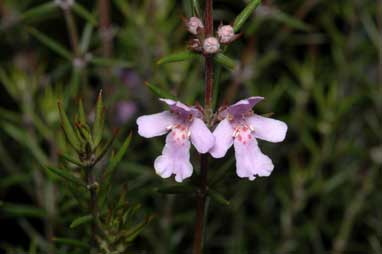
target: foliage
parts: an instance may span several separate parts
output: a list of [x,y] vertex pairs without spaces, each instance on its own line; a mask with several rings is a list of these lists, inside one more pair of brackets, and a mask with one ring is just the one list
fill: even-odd
[[[174,97],[191,104],[203,100],[202,58],[185,52],[186,31],[180,17],[199,13],[204,1],[147,0],[139,1],[110,0],[111,24],[96,1],[77,1],[71,10],[63,10],[50,1],[28,0],[22,1],[0,0],[0,33],[2,37],[0,59],[0,203],[1,219],[0,248],[7,253],[83,253],[89,248],[90,226],[95,220],[97,229],[95,241],[105,253],[124,253],[127,249],[134,253],[189,253],[193,235],[194,177],[181,187],[155,175],[152,164],[162,147],[161,140],[144,140],[136,135],[136,115],[158,112],[157,96]],[[382,129],[382,38],[381,1],[277,0],[265,1],[254,11],[258,1],[237,1],[215,0],[215,21],[227,24],[238,17],[234,23],[243,34],[240,40],[225,49],[216,60],[215,85],[215,106],[231,103],[242,97],[258,94],[267,98],[256,108],[260,114],[272,112],[289,125],[287,140],[281,145],[264,144],[265,150],[274,160],[275,169],[271,176],[251,182],[237,178],[232,151],[225,159],[210,161],[209,175],[211,184],[206,237],[206,253],[341,253],[345,252],[382,253],[382,222],[379,207],[381,201]],[[93,167],[98,186],[98,222],[89,211],[89,184],[85,167]],[[96,109],[85,113],[102,87],[104,103],[98,101]],[[121,127],[118,138],[109,126]],[[240,17],[248,18],[244,24]],[[196,153],[191,159],[197,161]]]

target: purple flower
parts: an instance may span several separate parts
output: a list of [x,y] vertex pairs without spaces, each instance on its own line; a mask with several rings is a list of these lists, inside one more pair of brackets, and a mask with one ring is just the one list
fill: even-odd
[[169,132],[166,138],[166,142],[161,156],[157,157],[154,163],[154,167],[157,174],[164,178],[168,178],[174,173],[176,182],[181,182],[192,175],[193,168],[189,158],[190,140],[199,153],[207,153],[213,146],[215,142],[215,138],[202,120],[202,114],[197,108],[187,106],[182,103],[167,99],[159,99],[170,106],[170,111],[166,111],[151,115],[142,116],[137,119],[138,131],[139,135],[148,138],[163,135]]
[[258,115],[253,113],[252,108],[253,106],[264,99],[263,97],[252,97],[242,100],[220,112],[219,116],[222,120],[213,132],[216,141],[215,146],[209,151],[214,158],[220,158],[224,156],[229,148],[234,144],[236,163],[236,171],[238,176],[242,178],[248,177],[252,181],[258,176],[269,176],[273,170],[274,166],[270,158],[262,153],[258,146],[257,138],[272,142],[280,142],[284,140],[287,132],[287,125],[283,122]]

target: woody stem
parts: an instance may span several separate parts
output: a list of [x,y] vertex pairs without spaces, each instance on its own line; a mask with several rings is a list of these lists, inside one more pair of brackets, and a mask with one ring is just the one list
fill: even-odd
[[[193,249],[193,254],[201,254],[203,250],[203,241],[206,204],[208,185],[207,177],[208,173],[208,154],[202,154],[200,158],[200,164],[199,187],[197,192],[196,201],[196,218],[194,238]],[[205,55],[205,93],[204,108],[207,125],[211,122],[212,114],[213,83],[214,68],[213,55]],[[213,35],[213,0],[206,0],[204,16],[205,28],[206,37]]]

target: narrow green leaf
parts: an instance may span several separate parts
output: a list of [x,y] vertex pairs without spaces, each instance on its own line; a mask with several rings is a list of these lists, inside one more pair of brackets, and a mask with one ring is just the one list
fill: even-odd
[[165,194],[186,194],[195,193],[195,188],[192,186],[185,184],[173,184],[175,185],[170,185],[157,188],[153,189],[157,192]]
[[158,87],[146,81],[145,84],[154,94],[161,98],[176,99],[176,97],[169,92],[164,90],[163,89]]
[[78,122],[74,124],[76,125],[75,126],[78,131],[78,132],[85,141],[85,143],[87,143],[91,146],[89,147],[93,147],[93,140],[90,129],[89,128],[86,124],[83,124],[79,122]]
[[193,8],[194,16],[200,17],[200,8],[199,1],[197,0],[192,0],[192,4]]
[[100,146],[97,147],[96,152],[96,159],[94,163],[92,164],[94,165],[103,158],[103,157],[111,147],[115,140],[119,132],[119,129],[116,129],[113,134],[112,138],[104,145],[102,147]]
[[304,31],[309,31],[311,28],[312,27],[306,24],[302,21],[281,11],[282,10],[272,10],[269,16],[269,18],[280,22],[283,23],[292,28]]
[[130,133],[126,139],[123,144],[114,157],[110,160],[110,165],[109,163],[108,170],[109,172],[113,171],[122,159],[124,155],[125,155],[128,148],[130,144],[132,137],[132,133]]
[[216,55],[215,60],[220,64],[229,70],[233,71],[234,70],[237,68],[237,64],[236,61],[231,58],[227,56],[222,53],[220,53]]
[[139,234],[144,228],[153,218],[152,216],[147,216],[144,221],[133,228],[126,233],[126,241],[129,242],[133,241]]
[[64,47],[54,40],[42,33],[36,29],[31,27],[28,27],[27,30],[28,32],[46,46],[59,55],[64,58],[70,61],[72,60],[72,54]]
[[198,57],[198,54],[196,54],[190,51],[186,51],[182,52],[176,53],[160,58],[157,62],[158,65],[170,63],[184,61],[192,59]]
[[70,79],[69,88],[65,90],[64,103],[66,105],[68,104],[69,100],[76,96],[79,93],[81,82],[83,76],[83,72],[81,68],[72,68],[72,71]]
[[92,24],[93,26],[97,26],[97,21],[93,14],[89,12],[86,8],[81,5],[76,1],[74,5],[73,4],[73,9],[76,14],[84,19],[88,22]]
[[216,191],[210,188],[208,190],[208,194],[211,198],[213,200],[223,205],[229,206],[230,204],[230,203],[223,195]]
[[248,4],[243,10],[236,18],[234,22],[233,27],[235,32],[238,32],[246,21],[259,5],[260,5],[261,1],[262,0],[251,0]]
[[101,142],[103,133],[104,123],[105,108],[104,108],[102,96],[102,90],[100,90],[100,91],[97,98],[96,108],[96,112],[95,121],[93,127],[93,132],[94,146],[96,147]]
[[128,137],[126,139],[121,147],[113,158],[111,158],[109,164],[102,177],[104,183],[105,184],[101,185],[101,188],[99,192],[99,198],[101,201],[101,203],[104,203],[110,191],[111,182],[111,178],[117,166],[120,162],[125,154],[130,144],[132,136],[131,132]]
[[21,116],[17,113],[13,111],[7,110],[9,109],[1,108],[0,106],[0,118],[5,119],[7,121],[12,122],[18,124],[22,121]]
[[90,248],[89,247],[87,243],[86,245],[84,242],[74,239],[66,238],[60,238],[56,237],[52,239],[54,242],[59,244],[68,245],[72,246],[79,247],[86,249]]
[[58,105],[59,113],[61,121],[61,125],[68,140],[75,150],[79,151],[81,148],[81,147],[80,143],[68,118],[62,107],[62,105],[60,101],[59,100]]
[[3,68],[0,68],[0,80],[2,84],[9,94],[10,95],[11,95],[13,99],[17,100],[18,99],[20,95],[18,92],[17,86],[15,85],[13,80],[11,78]]
[[49,166],[45,167],[45,169],[46,169],[50,172],[60,177],[77,185],[82,187],[87,188],[87,186],[79,179],[70,173],[65,170],[64,170],[57,168]]
[[89,214],[89,215],[82,216],[78,218],[77,218],[71,223],[70,228],[72,229],[84,224],[91,222],[93,220],[93,216]]
[[9,187],[17,185],[21,185],[28,184],[29,181],[30,183],[31,176],[27,174],[18,174],[14,173],[13,175],[5,176],[3,176],[0,180],[0,189],[7,190]]
[[2,127],[3,129],[7,134],[18,142],[26,147],[40,164],[43,165],[47,163],[48,159],[46,155],[42,150],[37,141],[36,141],[34,136],[30,136],[25,129],[21,128],[18,126],[8,123],[4,123]]
[[21,15],[20,20],[23,21],[28,21],[31,19],[44,17],[48,15],[53,13],[53,12],[58,10],[57,5],[53,2],[55,1],[50,1],[37,6],[32,8],[26,11],[22,14]]
[[33,217],[42,218],[46,216],[46,211],[40,208],[37,208],[32,206],[17,204],[5,202],[0,204],[2,205],[0,206],[2,210],[6,215],[20,217]]
[[67,161],[79,167],[83,167],[82,163],[79,161],[67,155],[63,154],[61,154],[60,157],[66,161]]
[[97,66],[104,67],[123,67],[128,68],[133,66],[134,65],[130,62],[125,61],[123,60],[110,58],[94,57],[94,56],[90,58],[89,62]]
[[85,124],[87,123],[86,118],[85,109],[84,111],[83,101],[81,97],[79,100],[79,106],[78,104],[79,108],[78,111],[79,119],[80,123]]
[[82,34],[82,35],[79,48],[80,48],[80,52],[83,54],[85,54],[89,49],[90,44],[94,28],[92,24],[88,23],[87,23]]

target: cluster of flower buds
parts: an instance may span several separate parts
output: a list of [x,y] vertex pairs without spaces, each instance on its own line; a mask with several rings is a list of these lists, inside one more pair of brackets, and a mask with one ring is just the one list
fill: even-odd
[[218,29],[216,37],[212,36],[206,36],[205,27],[201,19],[197,17],[192,17],[184,20],[186,26],[189,32],[195,36],[195,37],[190,40],[188,46],[191,50],[197,52],[205,54],[214,54],[218,53],[222,44],[229,44],[236,40],[240,36],[234,33],[234,28],[230,25],[220,25]]

